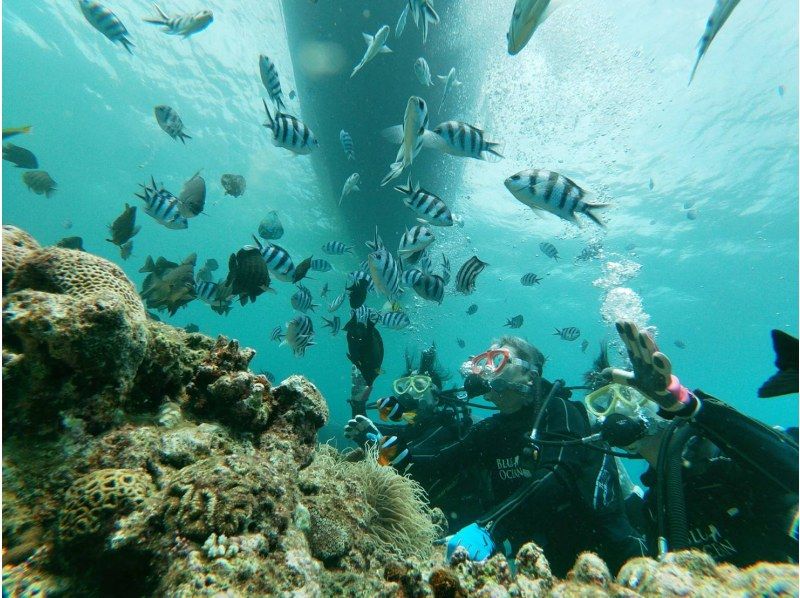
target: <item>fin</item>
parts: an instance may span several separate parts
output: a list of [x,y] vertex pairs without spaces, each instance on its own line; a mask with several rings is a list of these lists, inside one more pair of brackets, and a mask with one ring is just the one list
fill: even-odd
[[274,121],[271,115],[265,100],[262,97],[262,101],[265,109],[269,124],[265,124],[264,126],[266,126],[271,129],[274,127]]
[[378,51],[380,53],[391,53],[393,52],[388,46],[384,44]]
[[447,80],[447,76],[445,75],[436,75],[437,78],[443,82],[444,82]]
[[185,145],[185,139],[191,139],[192,137],[187,134],[183,132],[181,132],[178,134],[182,143]]
[[779,330],[772,330],[773,347],[776,355],[775,365],[779,371],[765,382],[758,390],[758,397],[767,398],[798,392],[798,339]]
[[369,46],[372,42],[374,38],[375,37],[371,35],[366,33],[362,33],[365,43]]
[[407,2],[398,20],[395,30],[395,37],[398,38],[402,35],[406,24],[409,7],[409,5]]
[[486,142],[486,149],[481,152],[481,159],[482,159],[488,162],[497,162],[505,157],[502,154],[505,145],[504,142]]
[[123,37],[119,40],[122,45],[123,45],[130,55],[133,55],[132,47],[134,47],[134,45],[131,41],[124,37]]
[[381,135],[390,142],[396,144],[401,144],[403,140],[403,125],[396,125],[385,129],[381,131]]
[[404,166],[402,162],[395,162],[390,165],[389,173],[381,180],[381,186],[384,186],[401,175],[403,170],[404,170]]
[[701,59],[703,57],[703,53],[699,53],[691,71],[689,80],[687,86],[691,85],[692,82]]
[[448,153],[449,149],[445,141],[437,134],[430,130],[425,130],[422,136],[422,147],[432,149],[436,149]]
[[363,66],[363,62],[360,62],[353,70],[351,73],[350,78],[353,78],[360,70]]

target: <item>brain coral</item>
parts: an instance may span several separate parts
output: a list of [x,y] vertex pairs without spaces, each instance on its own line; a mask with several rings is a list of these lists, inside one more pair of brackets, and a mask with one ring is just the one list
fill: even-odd
[[116,520],[140,508],[154,491],[149,475],[141,471],[128,469],[101,469],[79,477],[66,492],[63,509],[59,522],[59,538],[64,543],[92,537],[103,537],[108,534]]
[[2,259],[3,291],[13,276],[16,270],[25,258],[29,256],[31,252],[40,248],[40,246],[33,237],[23,230],[10,225],[3,225],[2,230]]

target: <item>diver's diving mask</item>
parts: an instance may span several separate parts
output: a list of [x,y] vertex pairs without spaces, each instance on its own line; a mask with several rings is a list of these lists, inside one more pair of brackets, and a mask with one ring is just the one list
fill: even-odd
[[516,357],[512,357],[508,349],[504,348],[491,349],[472,357],[461,365],[461,373],[465,375],[474,374],[489,379],[499,376],[508,364],[516,365],[532,372],[531,364],[526,361]]
[[431,376],[425,375],[414,374],[412,375],[396,379],[393,384],[393,388],[396,394],[401,395],[406,394],[419,397],[429,390],[432,384]]
[[585,406],[590,413],[599,418],[604,418],[613,413],[617,413],[627,416],[634,416],[648,406],[649,400],[633,389],[615,384],[608,384],[587,395],[584,399]]

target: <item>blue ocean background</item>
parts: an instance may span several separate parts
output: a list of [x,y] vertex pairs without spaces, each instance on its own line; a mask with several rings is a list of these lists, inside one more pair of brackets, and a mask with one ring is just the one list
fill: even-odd
[[[430,101],[432,125],[451,118],[476,124],[504,143],[505,160],[491,163],[420,153],[425,186],[437,191],[463,220],[463,227],[436,228],[435,256],[446,252],[455,270],[474,253],[489,264],[469,297],[448,290],[441,306],[415,298],[404,301],[413,325],[404,331],[381,330],[387,354],[372,397],[388,395],[393,378],[402,373],[404,350],[416,353],[435,340],[442,363],[459,383],[458,365],[509,329],[502,326],[512,315],[525,315],[520,333],[547,354],[546,377],[579,385],[602,340],[616,338],[610,317],[628,315],[657,328],[657,340],[685,385],[701,388],[772,425],[798,425],[796,396],[757,400],[756,389],[774,370],[769,329],[798,332],[798,3],[743,0],[713,42],[690,87],[686,84],[713,1],[579,0],[554,13],[517,57],[507,55],[505,37],[514,0],[437,0],[442,23],[432,28],[426,45],[411,19],[401,39],[388,38],[394,53],[379,56],[351,81],[348,76],[366,48],[360,33],[395,24],[404,2],[276,0],[172,0],[164,8],[171,13],[213,9],[215,22],[188,41],[167,35],[140,20],[154,11],[147,1],[109,0],[107,4],[131,30],[133,57],[87,24],[75,1],[7,0],[3,4],[3,127],[33,124],[33,133],[11,140],[32,151],[59,185],[51,199],[30,193],[11,163],[2,164],[3,222],[24,228],[45,245],[78,234],[87,250],[119,263],[140,289],[144,275],[138,272],[148,255],[178,261],[196,251],[199,268],[207,258],[217,259],[224,277],[229,255],[248,243],[267,211],[277,210],[287,233],[280,241],[297,262],[310,255],[327,258],[337,269],[307,282],[320,306],[313,314],[317,342],[301,359],[269,339],[272,328],[292,318],[292,285],[272,279],[276,292],[221,317],[197,300],[166,321],[179,327],[194,322],[205,335],[225,335],[257,350],[251,369],[272,371],[278,380],[300,372],[320,387],[333,412],[321,440],[337,437],[349,414],[350,369],[343,332],[333,338],[320,320],[329,313],[318,291],[328,281],[331,299],[343,289],[345,274],[365,258],[375,224],[391,249],[414,219],[398,193],[378,185],[397,149],[380,138],[379,130],[401,121],[407,97],[418,93]],[[608,227],[576,227],[548,215],[538,217],[508,194],[502,180],[521,169],[534,167],[556,170],[581,182],[611,206],[602,213]],[[316,132],[321,146],[313,155],[297,157],[271,144],[265,128],[258,54],[268,54],[278,67],[284,92],[298,91],[286,104]],[[146,215],[134,194],[152,175],[174,193],[199,169],[208,186],[206,214],[191,220],[188,230],[167,230]],[[116,247],[106,242],[107,228],[126,203],[139,206],[133,257],[123,262]],[[411,65],[424,54],[436,75],[455,67],[461,82],[437,116],[442,86],[425,89],[415,80]],[[159,129],[152,111],[157,103],[175,107],[192,138],[183,146]],[[248,187],[242,198],[224,196],[219,180],[225,172],[244,175]],[[362,174],[361,192],[337,205],[343,181],[355,170]],[[319,248],[332,239],[356,246],[356,256],[324,256]],[[347,163],[337,136],[342,127],[352,132],[358,161]],[[568,325],[581,329],[581,339],[568,343],[552,333]],[[603,243],[600,255],[587,261],[574,260],[591,243]],[[543,240],[555,244],[562,259],[550,260],[538,248]],[[544,277],[540,286],[522,287],[519,278],[529,271]],[[385,299],[371,295],[368,305],[380,309]],[[474,316],[464,313],[472,302],[480,307]],[[695,206],[697,219],[687,218],[687,205]]]

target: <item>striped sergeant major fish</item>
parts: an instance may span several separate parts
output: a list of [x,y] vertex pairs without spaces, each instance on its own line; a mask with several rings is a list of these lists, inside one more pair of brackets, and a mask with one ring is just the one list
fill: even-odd
[[441,262],[442,270],[442,277],[444,284],[448,284],[450,280],[451,276],[451,268],[449,259],[443,252],[442,257],[442,264]]
[[343,186],[338,206],[339,204],[340,206],[344,198],[352,193],[360,190],[358,185],[360,181],[360,177],[359,173],[352,173],[346,180]]
[[380,312],[366,306],[362,306],[351,311],[351,318],[355,318],[358,323],[367,323],[367,321],[371,321],[376,324],[379,321],[381,316]]
[[420,280],[421,280],[424,274],[421,270],[414,268],[409,268],[411,269],[404,270],[401,276],[401,280],[404,285],[413,287]]
[[264,100],[262,98],[268,121],[262,125],[271,130],[273,145],[287,149],[296,154],[304,155],[312,152],[319,144],[311,129],[301,121],[293,116],[278,111],[273,118]]
[[701,59],[707,51],[711,43],[732,12],[738,4],[740,0],[716,0],[715,5],[708,19],[702,36],[698,43],[698,54],[690,75],[689,84],[691,84]]
[[128,39],[129,33],[118,17],[114,13],[99,2],[95,0],[79,0],[79,4],[82,12],[87,21],[96,29],[113,42],[118,42],[131,54],[133,53],[131,48],[135,45]]
[[382,249],[369,254],[368,256],[370,271],[373,283],[378,291],[389,299],[393,300],[399,295],[400,277],[400,272],[397,263],[391,253],[387,249]]
[[421,84],[427,87],[433,86],[434,84],[429,65],[424,57],[419,57],[414,64],[414,71],[417,78]]
[[348,160],[355,161],[354,143],[351,135],[346,131],[343,128],[340,132],[340,141],[344,152]]
[[525,273],[521,278],[521,284],[524,286],[531,286],[540,284],[542,279],[534,273]]
[[156,184],[153,177],[151,177],[151,185],[140,185],[143,189],[143,194],[135,194],[146,203],[144,212],[166,227],[172,229],[186,229],[188,226],[188,220],[180,214],[180,205],[176,197],[160,185]]
[[476,278],[488,264],[479,259],[477,256],[471,256],[460,268],[456,276],[456,290],[464,294],[470,294],[474,291],[475,287]]
[[509,29],[506,36],[508,44],[507,48],[510,55],[516,55],[527,45],[536,30],[554,11],[568,2],[570,0],[516,0],[513,11]]
[[582,226],[581,222],[576,218],[576,214],[580,213],[585,215],[598,225],[604,226],[603,222],[594,214],[593,210],[604,208],[608,204],[590,203],[585,200],[591,195],[570,179],[558,173],[544,169],[528,169],[515,174],[505,180],[505,186],[521,203],[535,210],[543,210],[551,213],[571,223]]
[[366,269],[356,270],[348,273],[346,280],[346,287],[351,287],[363,279],[368,282],[367,290],[375,292],[375,285],[372,277],[369,271],[369,260],[367,260]]
[[305,313],[309,310],[314,311],[314,308],[318,306],[314,304],[311,293],[308,288],[302,285],[298,285],[298,291],[293,294],[291,298],[291,305],[296,310]]
[[436,126],[432,131],[432,135],[424,135],[424,145],[451,155],[484,160],[490,162],[495,162],[503,158],[502,151],[502,143],[487,141],[484,131],[472,125],[458,121],[447,121]]
[[411,96],[408,100],[404,115],[403,124],[394,126],[384,130],[381,134],[391,142],[400,144],[394,163],[390,165],[389,173],[382,179],[381,186],[385,185],[401,175],[404,170],[413,164],[413,160],[422,148],[425,137],[431,135],[427,130],[428,124],[428,111],[426,102],[418,96]]
[[443,300],[445,283],[441,277],[435,274],[423,274],[419,276],[412,286],[413,290],[422,298],[428,300],[441,304]]
[[400,330],[410,326],[410,321],[409,317],[405,312],[399,311],[394,312],[387,312],[380,314],[379,324],[380,323],[387,328],[395,330]]
[[314,335],[313,324],[310,317],[300,313],[286,324],[286,332],[284,340],[281,342],[281,346],[288,345],[292,350],[294,355],[300,357],[304,356],[306,349],[314,345]]
[[393,187],[395,190],[405,194],[403,200],[406,206],[415,211],[420,216],[419,221],[436,226],[452,226],[454,221],[453,214],[444,202],[436,195],[420,187],[419,183],[412,183],[410,176],[406,185]]
[[342,304],[345,298],[346,293],[342,292],[341,294],[334,298],[334,299],[329,306],[329,312],[333,312],[337,311]]
[[282,325],[278,325],[273,328],[270,337],[271,341],[277,341],[279,342],[283,340],[284,336],[282,332]]
[[258,238],[254,236],[253,237],[259,252],[266,263],[267,269],[275,275],[280,280],[287,282],[292,282],[294,277],[295,269],[294,263],[289,254],[286,250],[278,245],[269,242],[262,244]]
[[552,243],[546,242],[541,242],[539,247],[543,254],[549,258],[558,260],[559,258],[558,250],[556,248]]
[[328,318],[322,317],[324,322],[324,326],[330,328],[332,336],[336,336],[339,331],[341,327],[341,321],[339,316],[335,316],[330,320],[326,319]]
[[[320,258],[316,258],[311,260],[310,267],[311,270],[321,272],[327,272],[332,270],[333,266],[327,260]],[[328,285],[326,282],[322,290],[321,295],[323,298],[327,293],[328,289]]]
[[332,255],[342,255],[345,253],[352,253],[353,246],[347,246],[340,241],[329,241],[322,246],[322,250],[327,254]]
[[563,340],[568,341],[573,341],[580,337],[580,330],[575,327],[567,327],[560,330],[556,328],[554,334],[558,336]]
[[431,230],[424,226],[417,225],[408,230],[408,227],[401,238],[398,250],[398,255],[405,256],[414,253],[423,251],[426,248],[434,241],[435,237]]
[[438,79],[443,82],[444,86],[442,98],[438,109],[437,114],[440,112],[443,105],[448,94],[453,88],[461,85],[461,82],[456,79],[456,70],[453,66],[446,76],[438,75]]
[[162,31],[171,35],[182,35],[184,39],[207,28],[213,21],[213,12],[209,10],[204,10],[191,14],[187,14],[168,16],[158,5],[154,3],[154,7],[158,16],[142,19],[147,23],[159,25],[163,25]]
[[354,68],[350,76],[350,79],[357,74],[365,65],[376,57],[380,53],[390,53],[393,51],[385,44],[391,31],[389,25],[382,25],[374,36],[362,32],[362,34],[367,46],[365,53],[361,60]]
[[160,128],[174,139],[179,139],[185,145],[185,139],[192,139],[189,135],[184,132],[184,126],[182,120],[174,109],[166,105],[159,105],[154,108],[155,115]]
[[281,87],[278,72],[272,60],[267,56],[263,54],[259,56],[259,69],[262,82],[271,100],[275,105],[277,110],[285,110],[285,105],[283,101]]

